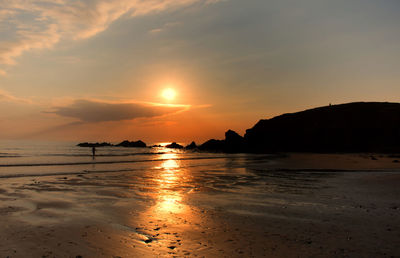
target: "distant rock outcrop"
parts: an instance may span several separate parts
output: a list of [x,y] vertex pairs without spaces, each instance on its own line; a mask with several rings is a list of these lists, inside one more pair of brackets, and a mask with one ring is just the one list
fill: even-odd
[[178,144],[175,142],[174,142],[170,144],[165,146],[167,148],[182,149],[183,147],[183,146]]
[[321,107],[290,114],[285,114],[266,120],[261,120],[252,128],[247,130],[244,138],[246,147],[249,152],[353,152],[400,152],[400,103],[364,102],[351,103]]
[[225,147],[225,142],[226,141],[222,140],[211,139],[202,144],[198,147],[199,150],[208,151],[217,151],[221,152],[224,151]]
[[106,143],[108,142],[99,143],[97,142],[95,143],[84,142],[82,143],[77,144],[77,146],[82,147],[98,147],[113,146],[111,143]]
[[231,130],[228,130],[225,134],[225,139],[223,140],[217,140],[213,139],[209,140],[198,147],[199,150],[208,151],[221,152],[234,153],[241,152],[245,152],[245,143],[244,138],[235,132]]
[[126,140],[122,142],[116,145],[116,146],[123,147],[140,147],[142,148],[147,147],[146,143],[144,143],[144,142],[140,140],[136,141],[130,141]]
[[185,147],[185,149],[190,150],[196,149],[197,147],[196,143],[195,143],[193,140],[190,144]]

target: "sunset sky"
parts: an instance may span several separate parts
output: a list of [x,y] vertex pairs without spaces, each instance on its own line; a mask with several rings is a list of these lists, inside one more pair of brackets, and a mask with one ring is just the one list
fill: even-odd
[[[199,143],[211,138],[222,138],[228,128],[242,134],[260,119],[318,106],[357,101],[400,101],[400,1],[396,0],[147,0],[0,0],[0,139],[25,139],[87,141],[143,140],[148,143],[163,141],[176,141],[188,144],[192,139]],[[174,91],[162,92],[168,88]]]

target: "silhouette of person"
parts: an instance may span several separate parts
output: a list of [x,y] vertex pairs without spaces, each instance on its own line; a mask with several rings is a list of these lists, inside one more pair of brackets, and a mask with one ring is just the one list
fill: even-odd
[[92,156],[95,157],[96,150],[94,146],[92,148]]

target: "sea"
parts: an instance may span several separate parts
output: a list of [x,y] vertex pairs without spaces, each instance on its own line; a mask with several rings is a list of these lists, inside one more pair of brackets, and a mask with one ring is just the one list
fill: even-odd
[[[103,188],[110,182],[109,178],[115,178],[123,184],[129,181],[129,185],[135,185],[138,196],[150,192],[154,193],[167,192],[171,195],[180,194],[189,198],[188,192],[197,194],[198,200],[214,207],[221,205],[230,210],[241,213],[263,214],[262,210],[278,200],[279,204],[287,202],[284,198],[275,195],[287,194],[312,193],[317,187],[321,179],[331,174],[317,171],[304,171],[296,169],[282,169],[286,159],[276,155],[266,154],[252,154],[240,153],[234,154],[201,152],[161,147],[136,148],[111,146],[97,147],[95,156],[92,155],[92,147],[80,147],[74,142],[14,141],[0,141],[0,186],[10,179],[20,179],[26,182],[42,182],[56,178],[64,183],[63,178],[69,180],[74,177],[85,178],[91,178],[91,184],[102,178],[98,188]],[[149,201],[155,201],[159,196],[149,196]],[[109,187],[114,187],[113,182]],[[267,206],[265,200],[269,200]]]
[[[185,162],[193,165],[200,164],[214,166],[219,159],[224,164],[230,160],[238,160],[251,158],[249,154],[235,154],[209,153],[188,151],[163,147],[155,147],[137,148],[110,146],[102,147],[97,147],[95,156],[92,155],[92,148],[84,147],[80,147],[74,142],[20,141],[0,141],[0,178],[35,176],[66,175],[70,174],[93,173],[106,173],[126,171],[132,171],[149,168],[153,168],[157,164],[164,161],[179,163]],[[260,155],[253,155],[253,157],[260,157]]]
[[[237,209],[251,203],[264,206],[263,201],[270,190],[276,191],[276,173],[270,173],[266,164],[273,164],[274,160],[270,155],[247,154],[241,153],[237,154],[211,153],[191,151],[161,147],[136,148],[111,146],[97,147],[95,156],[92,155],[92,147],[80,147],[74,142],[15,141],[0,141],[0,187],[13,179],[23,180],[23,182],[45,182],[54,178],[60,179],[77,177],[81,178],[91,178],[91,184],[102,178],[98,188],[106,188],[109,183],[111,188],[115,185],[108,179],[116,177],[122,184],[127,182],[131,185],[135,185],[139,195],[150,192],[158,194],[162,191],[167,196],[180,194],[188,197],[188,192],[206,193],[206,197],[197,198],[210,204],[210,192],[217,206],[222,200],[226,205],[228,200]],[[150,201],[157,200],[160,196],[148,196]],[[247,212],[249,208],[243,208]]]

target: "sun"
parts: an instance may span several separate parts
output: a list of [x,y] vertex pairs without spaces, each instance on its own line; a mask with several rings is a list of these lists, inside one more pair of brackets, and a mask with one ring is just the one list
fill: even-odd
[[171,88],[168,88],[163,90],[161,95],[162,95],[163,98],[169,101],[170,101],[174,100],[176,96],[176,92],[175,90]]

